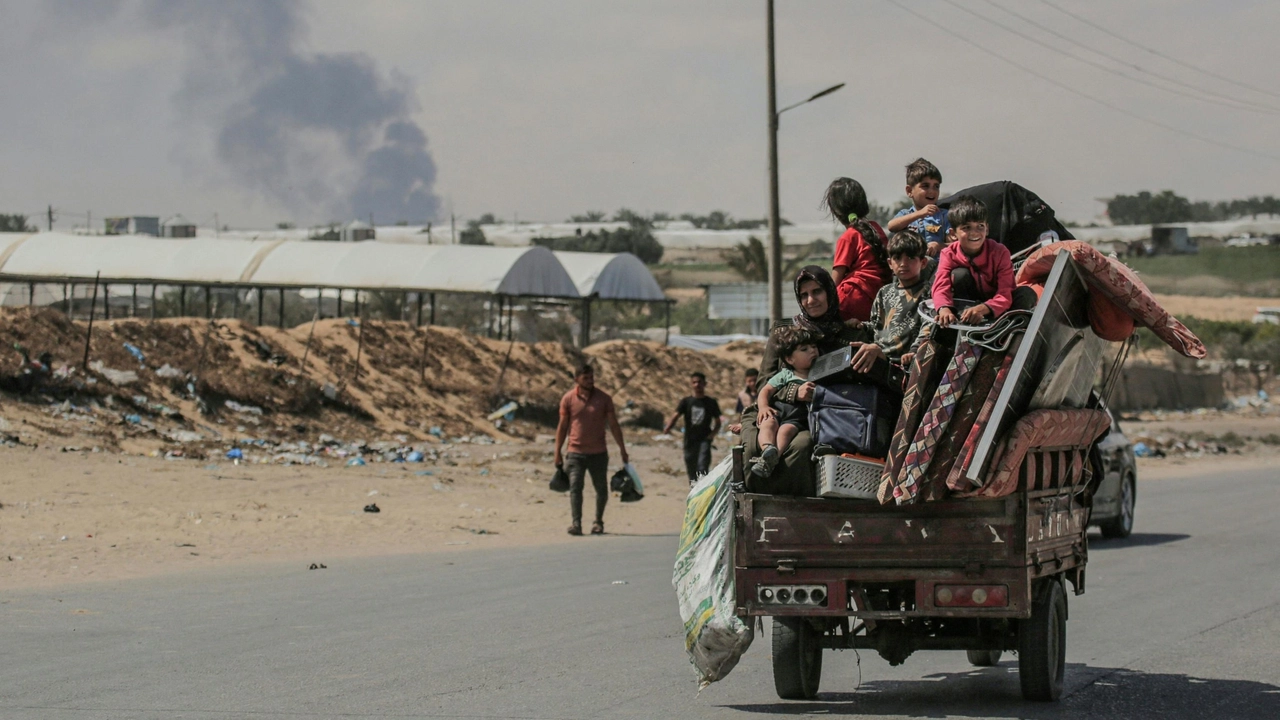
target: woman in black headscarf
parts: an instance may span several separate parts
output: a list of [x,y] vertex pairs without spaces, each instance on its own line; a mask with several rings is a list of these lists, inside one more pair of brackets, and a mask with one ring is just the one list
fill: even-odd
[[[807,331],[814,337],[820,353],[828,353],[854,342],[868,342],[872,339],[869,331],[847,325],[840,320],[836,286],[829,272],[820,266],[810,265],[801,269],[794,281],[794,292],[801,311],[791,319],[779,322],[774,328],[794,325]],[[801,432],[792,440],[771,477],[762,481],[751,475],[748,490],[772,494],[812,496],[815,492],[811,461],[812,443],[808,430]],[[751,457],[758,450],[756,418],[756,409],[753,405],[743,414],[741,435],[747,457]],[[759,387],[782,368],[772,331],[765,347],[760,372]],[[782,388],[775,396],[776,401],[789,403],[806,402],[812,399],[811,388],[793,384]]]

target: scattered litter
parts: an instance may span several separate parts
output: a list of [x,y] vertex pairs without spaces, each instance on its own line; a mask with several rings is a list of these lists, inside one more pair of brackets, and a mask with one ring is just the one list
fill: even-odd
[[423,470],[415,472],[415,475],[420,476],[434,476],[434,472],[431,470]]
[[142,421],[141,416],[137,414],[128,414],[123,417],[125,421],[130,424],[140,424]]
[[65,541],[69,538],[65,535],[64,535],[60,537],[60,541]]
[[671,440],[675,437],[671,434],[667,433],[663,433],[652,436],[652,440],[657,441],[662,441]]
[[404,459],[408,462],[414,463],[423,462],[425,456],[420,452],[415,450],[410,452],[406,455]]
[[616,580],[611,583],[613,585],[625,585],[629,584],[628,581],[622,580]]
[[326,565],[322,563],[316,564],[318,563],[313,563],[309,566],[309,570],[323,569],[327,569]]
[[462,526],[453,526],[453,529],[465,531],[477,535],[494,535],[499,534],[495,531],[491,531],[483,528],[469,528]]
[[168,434],[169,438],[177,442],[185,443],[192,442],[200,442],[204,437],[200,434],[192,431],[182,430],[177,430]]
[[443,438],[444,434],[441,427],[437,426],[432,426],[428,431],[429,434],[438,438]]
[[227,399],[224,404],[226,407],[234,412],[243,413],[248,413],[261,416],[263,413],[262,407],[241,404],[233,400]]
[[376,490],[372,490],[366,495],[370,497],[375,496],[379,494],[377,490],[375,489]]
[[367,513],[380,513],[380,509],[375,503],[371,503],[363,507],[363,511]]
[[489,468],[481,468],[479,472],[480,475],[485,476],[489,475],[491,473],[490,472]]
[[244,458],[244,452],[239,448],[233,448],[225,452],[226,459],[233,460],[240,460]]
[[353,457],[345,464],[349,467],[354,466],[365,466],[367,463],[363,458],[359,457]]
[[337,388],[331,383],[326,382],[322,389],[322,393],[325,398],[332,401],[337,399]]
[[519,404],[515,401],[510,401],[488,415],[486,419],[490,421],[498,420],[500,418],[505,418],[509,423],[514,417],[514,411],[519,408]]
[[159,377],[168,379],[184,377],[185,373],[173,367],[167,363],[166,363],[154,372]]
[[118,370],[106,367],[102,361],[98,360],[90,364],[90,368],[105,378],[113,384],[119,386],[133,383],[138,380],[138,376],[136,372]]
[[142,351],[137,347],[127,342],[123,344],[124,349],[127,351],[139,362],[140,366],[145,367],[145,357]]

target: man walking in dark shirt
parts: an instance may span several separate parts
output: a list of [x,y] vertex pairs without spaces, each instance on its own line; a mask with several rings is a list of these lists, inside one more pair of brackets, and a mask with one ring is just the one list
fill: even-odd
[[690,376],[690,386],[693,394],[682,399],[664,429],[664,433],[669,433],[679,418],[683,416],[685,422],[684,445],[684,456],[688,478],[691,484],[710,470],[712,440],[719,429],[721,412],[716,400],[705,395],[706,377],[702,372],[693,372]]

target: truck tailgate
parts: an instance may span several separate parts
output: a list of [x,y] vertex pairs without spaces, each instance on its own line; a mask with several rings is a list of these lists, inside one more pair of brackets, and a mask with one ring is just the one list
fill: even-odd
[[795,567],[860,568],[893,567],[961,567],[976,564],[987,566],[1025,566],[1025,529],[1019,509],[1020,498],[1016,495],[994,500],[969,500],[928,503],[905,506],[884,506],[868,501],[799,498],[765,495],[740,495],[736,563],[738,567],[775,567],[781,562]]

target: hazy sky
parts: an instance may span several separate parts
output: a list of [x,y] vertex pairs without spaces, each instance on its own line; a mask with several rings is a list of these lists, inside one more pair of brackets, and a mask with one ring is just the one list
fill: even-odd
[[[337,220],[378,207],[380,224],[395,214],[473,217],[484,212],[527,220],[559,220],[588,209],[696,212],[723,209],[742,217],[763,217],[767,206],[764,0],[526,1],[323,0],[290,2],[171,0],[0,0],[0,93],[5,107],[0,132],[0,212],[42,213],[49,202],[62,211],[59,228],[110,214],[183,214],[205,225],[214,217],[238,227]],[[860,179],[875,200],[897,202],[904,164],[923,154],[943,169],[944,191],[1009,178],[1035,190],[1068,219],[1089,220],[1101,212],[1100,196],[1166,187],[1200,200],[1280,193],[1280,3],[1259,1],[873,0],[777,2],[778,102],[783,106],[840,81],[846,89],[783,115],[780,142],[783,215],[794,221],[817,220],[823,187],[840,174]],[[1053,4],[1173,59],[1159,57],[1070,17]]]

